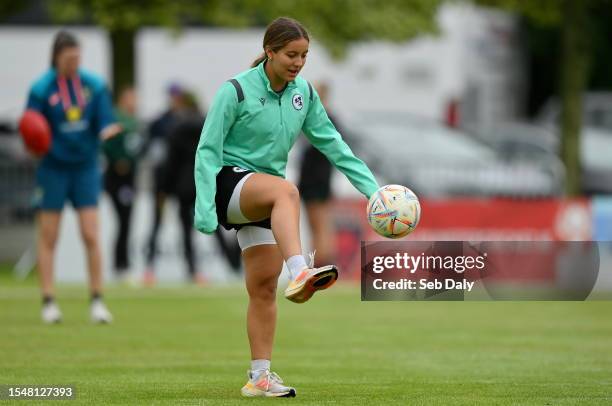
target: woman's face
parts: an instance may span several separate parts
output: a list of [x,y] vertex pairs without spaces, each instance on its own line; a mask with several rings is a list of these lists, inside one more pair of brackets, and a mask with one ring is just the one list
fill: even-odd
[[57,70],[64,75],[69,76],[76,74],[80,63],[80,48],[75,46],[62,49],[57,56],[56,62],[57,66]]
[[137,95],[135,89],[131,88],[127,88],[122,91],[120,96],[118,102],[119,107],[126,112],[133,115],[136,113],[137,107]]
[[275,75],[286,82],[293,81],[299,73],[305,64],[309,46],[309,41],[304,38],[291,41],[277,52],[270,50],[267,51],[267,55],[272,69]]

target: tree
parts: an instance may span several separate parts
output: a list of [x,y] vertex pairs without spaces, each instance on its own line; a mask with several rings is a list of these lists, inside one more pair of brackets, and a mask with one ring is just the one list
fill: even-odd
[[21,11],[27,7],[25,6],[29,6],[30,0],[24,0],[26,1],[14,2],[7,1],[5,2],[0,2],[0,21],[7,17],[9,17]]
[[566,168],[567,177],[566,184],[566,194],[570,196],[578,195],[581,191],[580,178],[581,171],[580,154],[580,133],[582,125],[582,95],[585,90],[590,70],[591,55],[589,18],[602,8],[611,5],[611,0],[540,0],[531,2],[516,0],[476,0],[476,4],[500,8],[517,13],[537,24],[558,27],[561,38],[561,54],[557,65],[560,69],[559,92],[562,106],[561,135],[561,155]]
[[284,15],[298,19],[308,27],[314,37],[318,40],[335,56],[342,56],[350,44],[359,41],[381,39],[399,42],[407,40],[421,33],[435,31],[435,14],[442,0],[389,0],[382,2],[375,0],[207,0],[51,0],[50,11],[55,21],[62,23],[85,21],[99,25],[108,30],[111,39],[113,66],[113,89],[117,90],[127,84],[134,82],[134,41],[137,30],[144,26],[162,26],[179,31],[182,26],[193,24],[213,26],[236,27],[264,26],[275,18]]

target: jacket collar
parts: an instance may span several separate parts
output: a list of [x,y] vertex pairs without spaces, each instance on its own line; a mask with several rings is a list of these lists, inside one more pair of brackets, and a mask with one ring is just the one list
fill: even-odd
[[[278,93],[271,88],[270,82],[268,77],[265,71],[265,67],[264,66],[267,61],[267,59],[266,59],[259,64],[256,69],[266,88],[269,92],[278,95]],[[294,88],[296,87],[295,80],[288,82],[286,89],[287,88]]]

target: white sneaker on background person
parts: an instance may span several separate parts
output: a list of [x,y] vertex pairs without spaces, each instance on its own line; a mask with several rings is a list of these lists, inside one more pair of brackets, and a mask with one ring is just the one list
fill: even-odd
[[91,304],[90,310],[91,322],[98,324],[107,324],[113,322],[113,317],[109,310],[101,299],[94,299]]
[[44,304],[41,312],[41,316],[44,323],[49,324],[54,324],[62,322],[62,314],[60,309],[58,305],[53,301]]

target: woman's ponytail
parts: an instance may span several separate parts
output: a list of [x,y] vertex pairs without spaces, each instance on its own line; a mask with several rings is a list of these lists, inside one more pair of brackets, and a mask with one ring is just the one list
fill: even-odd
[[257,66],[268,57],[267,56],[265,53],[266,52],[263,52],[252,62],[251,67],[252,68]]

